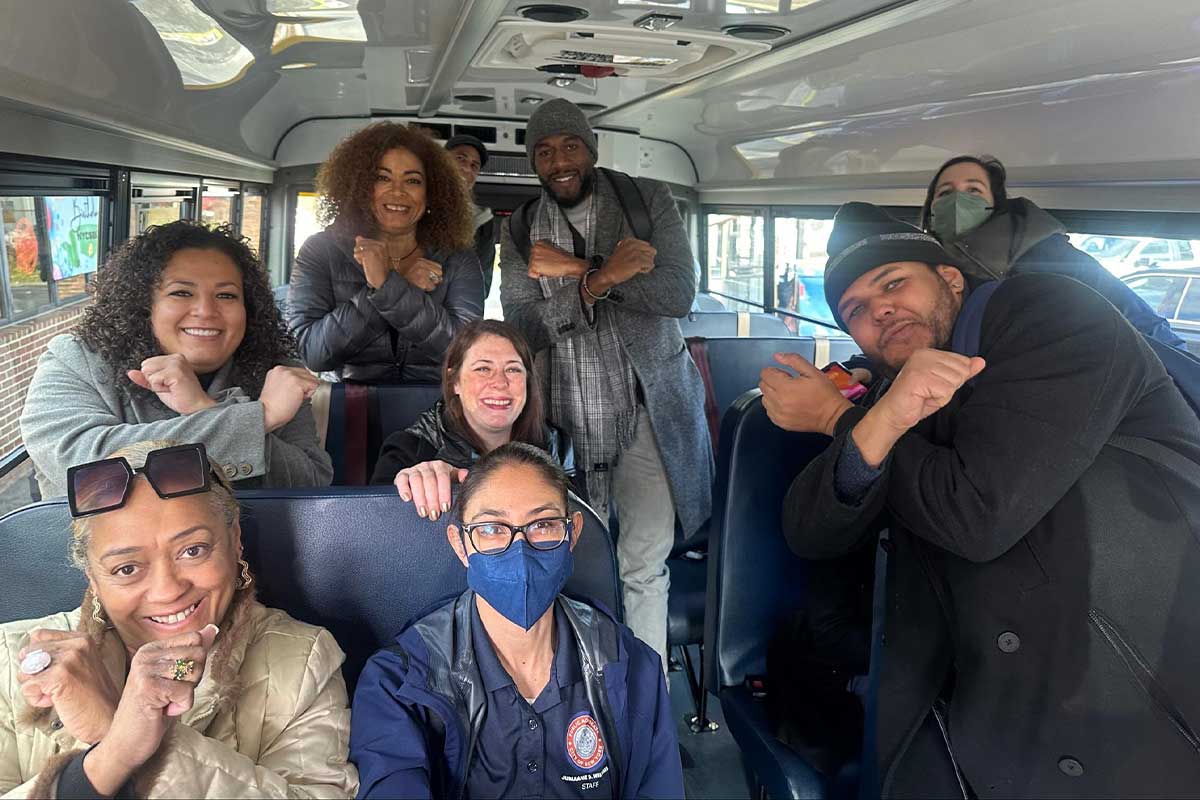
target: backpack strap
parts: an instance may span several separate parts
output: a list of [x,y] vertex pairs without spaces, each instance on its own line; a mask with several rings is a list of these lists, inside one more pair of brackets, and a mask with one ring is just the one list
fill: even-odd
[[515,209],[510,216],[508,221],[510,235],[515,247],[525,261],[528,262],[531,250],[530,232],[531,228],[530,220],[536,205],[541,196],[530,199]]
[[613,186],[625,217],[636,239],[649,242],[654,234],[648,207],[639,187],[634,179],[625,173],[605,168],[596,168],[607,178]]
[[993,293],[1000,286],[1000,281],[989,281],[978,286],[971,290],[964,301],[952,333],[950,349],[957,354],[972,357],[980,355],[982,321],[989,301]]

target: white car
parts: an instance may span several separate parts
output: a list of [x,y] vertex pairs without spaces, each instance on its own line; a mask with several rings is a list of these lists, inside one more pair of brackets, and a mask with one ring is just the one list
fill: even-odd
[[1119,277],[1123,277],[1135,271],[1162,267],[1183,268],[1200,265],[1200,242],[1178,239],[1073,234],[1071,238],[1074,245],[1084,252],[1094,257],[1110,271]]

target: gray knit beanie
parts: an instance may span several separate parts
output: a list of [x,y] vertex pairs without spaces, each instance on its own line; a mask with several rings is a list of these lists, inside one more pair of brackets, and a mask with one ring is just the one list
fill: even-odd
[[529,119],[526,127],[525,140],[527,155],[532,166],[534,162],[534,148],[541,139],[554,135],[574,135],[581,139],[592,155],[593,159],[598,159],[597,139],[583,111],[573,103],[563,98],[556,98],[541,103]]

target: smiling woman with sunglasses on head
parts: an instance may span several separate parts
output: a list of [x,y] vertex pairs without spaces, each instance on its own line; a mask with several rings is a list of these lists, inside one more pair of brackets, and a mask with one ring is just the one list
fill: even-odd
[[96,298],[74,331],[55,338],[38,364],[21,419],[21,431],[46,497],[65,494],[62,478],[68,465],[95,460],[123,444],[151,438],[204,442],[226,476],[243,487],[325,486],[332,481],[331,460],[319,443],[308,399],[319,382],[295,360],[295,346],[274,303],[265,271],[244,240],[227,227],[208,229],[196,223],[180,221],[153,228],[122,246],[98,273]]
[[682,769],[662,667],[655,652],[602,610],[560,594],[572,571],[574,547],[582,533],[582,514],[569,512],[567,477],[544,450],[514,441],[488,452],[470,470],[457,498],[446,538],[467,571],[468,591],[412,625],[367,663],[355,694],[350,754],[361,774],[361,798],[498,797],[683,797]]
[[71,468],[68,480],[74,538],[70,556],[89,581],[80,609],[0,627],[0,796],[78,797],[351,797],[357,786],[355,769],[346,763],[349,711],[340,666],[344,656],[327,630],[301,623],[254,600],[249,566],[242,558],[238,506],[231,488],[200,445],[153,441],[129,446],[105,460]]

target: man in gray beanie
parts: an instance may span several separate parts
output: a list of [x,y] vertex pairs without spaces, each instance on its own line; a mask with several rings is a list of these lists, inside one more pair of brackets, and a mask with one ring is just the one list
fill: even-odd
[[797,556],[826,562],[881,545],[886,557],[886,586],[875,608],[886,608],[873,751],[863,755],[863,774],[882,778],[863,792],[885,797],[990,797],[1195,796],[1200,770],[1195,724],[1200,718],[1200,588],[1195,520],[1200,519],[1200,422],[1147,341],[1106,298],[1079,281],[1051,273],[1029,273],[973,285],[937,240],[870,205],[854,202],[839,209],[829,241],[824,290],[836,320],[891,381],[885,392],[856,407],[804,359],[779,359],[797,372],[763,371],[764,408],[780,428],[828,434],[831,444],[795,478],[783,502],[782,533]]
[[[697,288],[689,240],[669,189],[664,183],[597,168],[598,142],[581,109],[564,99],[543,102],[526,126],[526,150],[543,188],[540,198],[514,213],[501,235],[501,297],[505,318],[524,333],[546,369],[549,418],[572,437],[579,466],[586,471],[589,499],[604,519],[612,512],[620,522],[617,547],[627,624],[666,661],[668,573],[665,561],[675,540],[676,518],[685,536],[697,531],[710,515],[713,462],[705,417],[703,381],[686,348],[677,319],[688,314]],[[636,238],[625,208],[635,206],[649,218],[648,240]],[[525,220],[528,227],[514,238],[512,220]]]

